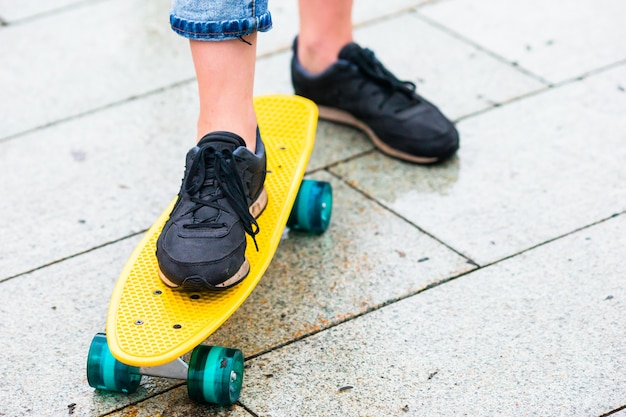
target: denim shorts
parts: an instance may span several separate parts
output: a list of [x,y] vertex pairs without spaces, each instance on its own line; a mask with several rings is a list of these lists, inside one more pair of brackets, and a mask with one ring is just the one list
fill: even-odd
[[199,40],[216,41],[232,39],[251,34],[257,31],[266,31],[272,28],[271,14],[268,9],[268,0],[173,0],[170,16],[170,23],[173,30],[180,35],[190,39]]

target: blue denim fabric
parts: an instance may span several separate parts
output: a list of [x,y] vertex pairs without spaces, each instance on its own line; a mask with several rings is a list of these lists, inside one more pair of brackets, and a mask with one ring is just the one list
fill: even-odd
[[271,15],[268,9],[268,0],[173,0],[172,8],[170,14],[170,24],[175,32],[189,39],[215,41],[231,39],[250,34],[259,31],[268,31],[272,26]]

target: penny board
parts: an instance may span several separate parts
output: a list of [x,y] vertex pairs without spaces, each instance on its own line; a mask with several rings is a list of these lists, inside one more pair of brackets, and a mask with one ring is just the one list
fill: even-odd
[[259,96],[254,101],[259,128],[266,150],[268,171],[265,182],[269,200],[264,212],[257,220],[260,230],[256,238],[258,251],[248,235],[246,255],[251,266],[248,277],[235,287],[219,292],[186,292],[170,288],[163,284],[158,275],[158,265],[155,254],[156,241],[160,232],[168,218],[176,199],[167,207],[144,236],[131,255],[122,271],[114,288],[109,307],[106,328],[107,342],[112,355],[125,364],[133,366],[158,366],[175,360],[200,344],[226,321],[248,297],[264,274],[276,251],[307,166],[313,147],[317,124],[318,110],[314,103],[302,97],[285,95]]

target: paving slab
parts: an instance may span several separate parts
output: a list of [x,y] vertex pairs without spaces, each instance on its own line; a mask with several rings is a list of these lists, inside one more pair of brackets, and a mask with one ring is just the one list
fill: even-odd
[[[0,70],[0,90],[4,96],[14,99],[0,101],[0,113],[11,115],[0,120],[0,139],[91,111],[194,78],[194,73],[187,41],[170,30],[168,17],[171,2],[167,0],[152,1],[147,4],[139,0],[108,0],[67,8],[61,13],[53,13],[39,18],[32,24],[5,26],[0,34],[0,56],[4,57]],[[296,1],[284,0],[271,6],[276,8],[277,29],[260,35],[258,54],[262,56],[289,47],[297,31]],[[404,1],[387,10],[388,15],[418,2]],[[368,16],[366,6],[358,15],[360,19],[380,17],[377,13]],[[39,2],[36,7],[57,7]],[[281,71],[288,75],[288,66]],[[121,20],[134,24],[120,24]],[[42,48],[31,48],[35,43]]]
[[58,12],[63,10],[67,7],[85,5],[86,0],[23,0],[19,1],[5,0],[0,0],[0,16],[7,24],[13,24],[17,21],[44,15],[51,12]]
[[[295,37],[299,32],[298,2],[291,0],[270,0],[269,7],[273,21],[273,29],[262,34],[259,43],[260,53],[264,54],[270,51],[281,51],[290,48]],[[361,0],[354,2],[353,10],[353,23],[357,28],[363,25],[367,25],[371,22],[381,20],[388,18],[393,18],[397,15],[429,1],[430,0],[396,0],[392,2],[385,3],[375,0]],[[266,45],[273,45],[270,49],[266,49]]]
[[440,2],[420,8],[420,13],[448,28],[482,47],[552,83],[575,78],[602,67],[626,60],[626,50],[623,46],[623,40],[626,36],[626,27],[620,17],[626,15],[626,3],[620,0],[579,0],[574,3],[534,0],[519,2],[513,1],[487,0],[479,1],[458,0]]
[[410,295],[430,286],[467,272],[476,267],[465,259],[419,231],[399,218],[325,173],[320,172],[310,178],[331,182],[333,189],[333,213],[329,229],[321,237],[294,232],[288,233],[281,242],[278,251],[262,281],[242,307],[208,340],[209,344],[238,347],[249,357],[332,326],[385,304]]
[[[383,64],[394,72],[399,79],[411,81],[416,84],[418,93],[435,103],[449,118],[456,119],[481,110],[495,106],[520,96],[545,88],[545,84],[496,59],[491,55],[437,27],[421,19],[419,14],[413,12],[368,25],[355,31],[355,37],[358,42],[374,51]],[[427,9],[439,7],[437,3]],[[388,46],[397,44],[393,49]]]
[[626,170],[622,167],[626,156],[622,133],[626,128],[626,94],[621,87],[626,76],[626,65],[508,105],[460,123],[461,147],[457,157],[438,167],[414,167],[374,154],[333,167],[334,173],[481,265],[490,263],[626,210]]
[[193,402],[188,399],[186,386],[182,386],[174,389],[158,396],[147,399],[137,404],[126,407],[119,411],[107,415],[107,417],[123,417],[127,416],[138,417],[152,417],[156,416],[171,417],[202,417],[206,416],[225,417],[255,417],[238,404],[231,407],[226,407],[210,405],[200,405]]
[[104,331],[108,302],[116,279],[131,250],[138,241],[138,237],[120,242],[0,284],[0,337],[4,359],[0,365],[0,414],[13,417],[26,416],[51,416],[68,415],[70,409],[78,416],[94,416],[101,415],[170,388],[175,383],[167,380],[157,379],[147,380],[135,394],[129,396],[95,391],[86,382],[86,358],[92,337],[98,332]]
[[[545,88],[545,84],[502,62],[474,46],[462,41],[443,30],[423,20],[415,12],[397,16],[393,18],[370,22],[356,28],[354,34],[356,42],[373,50],[382,62],[401,79],[413,82],[417,85],[418,92],[437,104],[449,117],[454,119],[495,106],[520,96]],[[289,70],[291,54],[290,50],[259,60],[257,64],[255,94],[283,93],[288,94],[293,93]],[[414,42],[404,43],[396,48],[389,48],[388,45],[398,42],[395,38],[400,27],[405,39],[414,39]]]
[[[193,77],[193,70],[187,46],[169,28],[167,17],[168,0],[153,1],[148,3],[137,1],[110,0],[105,2],[95,2],[88,7],[73,8],[61,13],[38,19],[32,24],[8,26],[0,34],[0,55],[4,57],[0,70],[0,92],[14,100],[0,100],[0,112],[11,116],[0,120],[0,139],[5,137],[77,115]],[[134,24],[120,24],[121,18]]]
[[[81,118],[33,132],[18,139],[1,143],[0,166],[4,196],[0,202],[0,211],[4,220],[0,225],[0,229],[5,236],[15,236],[13,240],[3,240],[0,244],[0,280],[58,260],[146,229],[177,193],[183,173],[185,153],[193,145],[195,138],[195,113],[186,110],[195,106],[195,86],[189,85],[183,88],[174,89],[165,94],[134,101]],[[37,215],[28,215],[37,207]]]
[[523,416],[597,416],[625,405],[623,387],[626,382],[626,330],[622,324],[626,319],[626,288],[624,281],[623,247],[626,243],[626,217],[622,215],[516,257],[480,270],[254,359],[250,361],[241,402],[258,416],[287,416],[300,415],[349,416],[394,415],[421,416],[465,415],[478,416],[508,415]]

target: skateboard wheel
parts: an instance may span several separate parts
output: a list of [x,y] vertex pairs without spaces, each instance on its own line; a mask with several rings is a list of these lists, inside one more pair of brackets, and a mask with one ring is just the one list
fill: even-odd
[[231,405],[238,400],[243,382],[244,362],[243,354],[240,350],[214,346],[199,345],[193,351],[189,362],[187,386],[189,398],[200,403],[210,403],[222,405]]
[[132,393],[136,391],[140,383],[141,377],[138,368],[124,364],[116,359],[110,352],[104,333],[98,333],[92,340],[89,351],[87,361],[87,377],[89,385],[94,388],[104,390],[127,393]]
[[325,232],[329,225],[332,211],[332,186],[327,182],[303,179],[287,223],[287,226],[295,230],[317,233],[321,233]]

